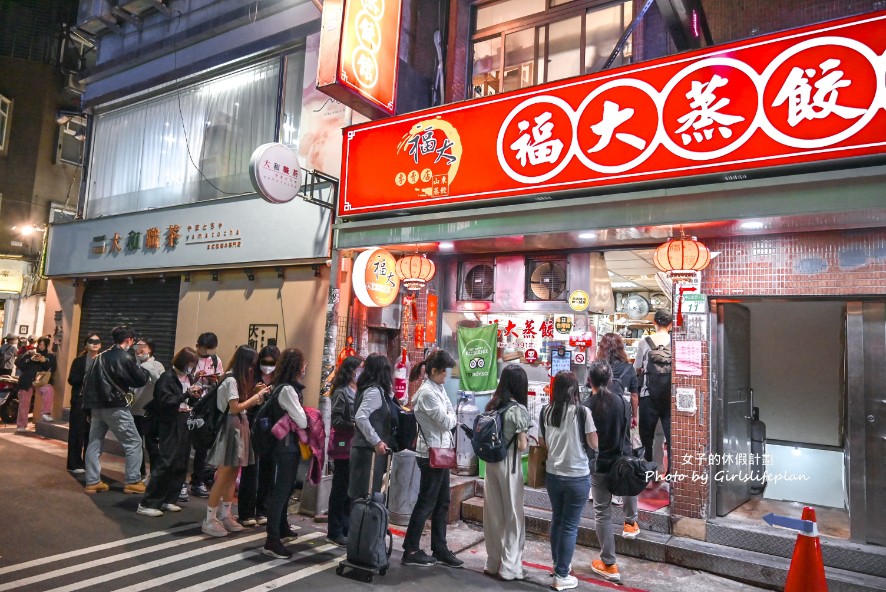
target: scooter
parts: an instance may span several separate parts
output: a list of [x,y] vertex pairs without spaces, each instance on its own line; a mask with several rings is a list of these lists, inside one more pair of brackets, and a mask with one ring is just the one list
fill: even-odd
[[[15,376],[4,375],[0,377],[0,418],[5,423],[15,423],[17,417],[19,405],[18,390],[18,380]],[[33,411],[34,401],[32,397],[30,411]]]

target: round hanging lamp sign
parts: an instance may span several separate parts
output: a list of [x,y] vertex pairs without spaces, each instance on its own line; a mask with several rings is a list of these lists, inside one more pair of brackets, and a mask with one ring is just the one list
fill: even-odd
[[392,254],[385,249],[373,248],[360,253],[355,261],[352,282],[354,292],[360,302],[368,307],[383,307],[392,304],[399,296],[400,281],[395,272],[396,261]]
[[288,147],[280,143],[267,143],[256,148],[251,157],[249,168],[250,178],[255,189],[266,201],[276,204],[288,203],[298,195],[302,181],[302,174],[296,154]]

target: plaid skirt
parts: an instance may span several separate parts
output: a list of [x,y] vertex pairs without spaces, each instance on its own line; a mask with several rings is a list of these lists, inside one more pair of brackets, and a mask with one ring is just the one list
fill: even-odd
[[228,415],[220,430],[215,442],[208,454],[206,463],[216,466],[247,466],[255,463],[255,457],[250,442],[250,432],[248,420],[245,413],[234,415]]

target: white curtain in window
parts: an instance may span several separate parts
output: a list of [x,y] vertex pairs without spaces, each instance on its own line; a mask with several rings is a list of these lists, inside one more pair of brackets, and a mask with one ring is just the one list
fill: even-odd
[[154,98],[144,102],[101,114],[96,117],[91,166],[89,175],[88,218],[188,203],[252,191],[248,173],[249,158],[257,146],[274,140],[280,59],[270,61]]

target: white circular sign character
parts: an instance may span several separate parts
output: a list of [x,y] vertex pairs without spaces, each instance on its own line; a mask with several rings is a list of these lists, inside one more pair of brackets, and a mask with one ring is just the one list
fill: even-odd
[[288,203],[298,195],[302,180],[302,174],[296,154],[288,147],[280,143],[267,143],[256,148],[251,157],[249,168],[250,178],[255,189],[266,201],[276,204]]

